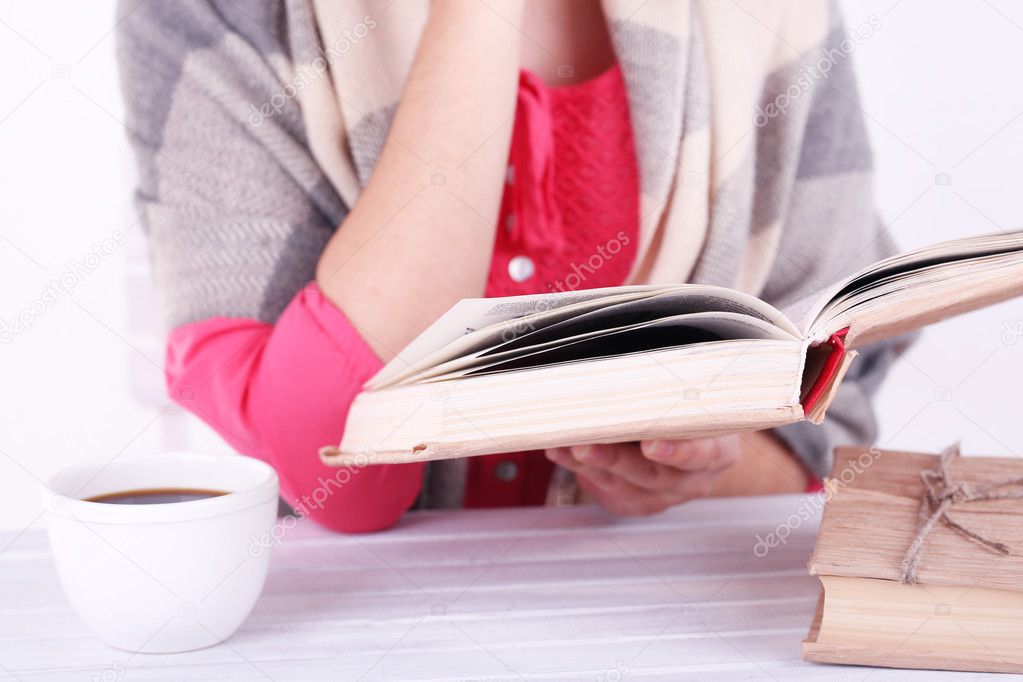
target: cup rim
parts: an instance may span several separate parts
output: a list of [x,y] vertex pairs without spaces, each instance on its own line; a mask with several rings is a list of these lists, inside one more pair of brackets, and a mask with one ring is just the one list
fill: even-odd
[[[44,508],[48,514],[84,522],[108,525],[128,525],[174,523],[212,518],[240,512],[278,499],[279,491],[278,477],[273,467],[259,460],[244,456],[181,451],[163,451],[156,453],[126,457],[122,460],[95,460],[77,463],[61,469],[49,476],[41,487]],[[254,472],[257,476],[256,482],[218,496],[189,501],[134,505],[120,505],[89,501],[58,490],[60,479],[67,477],[95,475],[114,469],[118,466],[145,464],[146,460],[154,460],[192,463],[198,466],[211,463],[235,468],[241,471]]]

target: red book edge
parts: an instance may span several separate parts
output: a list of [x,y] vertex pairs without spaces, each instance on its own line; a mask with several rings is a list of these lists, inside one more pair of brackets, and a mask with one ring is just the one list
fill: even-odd
[[825,361],[823,368],[803,399],[801,404],[806,415],[815,405],[827,388],[838,369],[845,354],[846,348],[844,340],[849,331],[848,327],[835,333],[824,343],[830,346],[831,350]]

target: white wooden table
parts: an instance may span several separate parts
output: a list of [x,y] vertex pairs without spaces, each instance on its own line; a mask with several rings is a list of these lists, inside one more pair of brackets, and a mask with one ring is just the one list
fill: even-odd
[[[290,531],[274,553],[270,578],[252,615],[230,641],[203,651],[171,655],[131,655],[108,648],[88,633],[62,595],[43,531],[0,538],[0,680],[173,680],[466,679],[697,680],[772,679],[909,680],[979,679],[983,676],[814,665],[800,661],[799,650],[817,598],[818,582],[804,572],[819,516],[803,522],[799,513],[817,509],[813,497],[786,497],[699,501],[647,519],[615,519],[592,507],[412,513],[394,531],[368,536],[333,535],[305,521]],[[787,542],[757,557],[756,542],[781,527],[792,530]]]

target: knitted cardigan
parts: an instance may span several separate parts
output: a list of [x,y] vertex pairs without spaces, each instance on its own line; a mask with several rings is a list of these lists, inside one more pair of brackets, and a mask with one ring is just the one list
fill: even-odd
[[[429,8],[425,0],[402,2],[279,0],[251,3],[224,0],[123,3],[118,24],[119,55],[128,126],[139,169],[137,200],[147,230],[153,273],[165,322],[171,327],[219,316],[250,318],[271,323],[314,274],[318,257],[367,182],[383,144]],[[875,20],[846,31],[832,3],[821,0],[780,0],[768,3],[604,0],[614,48],[627,85],[641,187],[639,252],[628,283],[692,282],[728,286],[751,293],[782,309],[856,269],[893,253],[892,244],[874,212],[870,151],[851,61],[854,48],[880,26]],[[877,430],[869,399],[905,340],[867,347],[850,370],[821,427],[798,423],[775,430],[817,477],[829,472],[833,445],[872,442]]]

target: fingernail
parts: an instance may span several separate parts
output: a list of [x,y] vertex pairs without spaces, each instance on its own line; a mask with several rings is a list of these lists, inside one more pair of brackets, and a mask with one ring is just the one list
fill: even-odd
[[651,459],[660,460],[668,457],[672,453],[673,448],[669,442],[661,440],[648,441],[643,443],[643,449],[644,455]]
[[582,446],[573,446],[571,449],[572,455],[578,460],[583,461],[587,461],[592,459],[595,452],[594,448],[592,446],[584,445]]
[[569,453],[568,448],[552,448],[545,451],[547,458],[555,462],[563,460]]

